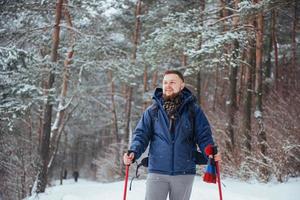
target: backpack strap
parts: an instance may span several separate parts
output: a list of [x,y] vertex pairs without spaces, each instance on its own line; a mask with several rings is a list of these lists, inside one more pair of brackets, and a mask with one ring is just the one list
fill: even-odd
[[154,124],[155,122],[158,118],[158,107],[157,102],[152,102],[154,103],[150,106],[149,111],[150,111],[151,123],[151,127],[153,133],[154,130]]
[[157,119],[158,115],[158,107],[157,102],[153,102],[149,109],[150,109],[150,114],[152,118],[153,116],[153,119]]
[[190,122],[192,131],[192,136],[188,139],[190,143],[195,143],[196,141],[195,126],[195,103],[192,103],[188,104],[188,121]]
[[[196,112],[195,114],[196,106],[197,105],[194,101],[193,103],[189,104],[188,110],[189,120],[191,124],[192,131],[192,135],[191,142],[195,143],[197,145],[196,139],[195,124],[195,120]],[[194,153],[193,151],[193,156],[195,160],[194,160],[196,164],[200,165],[204,165],[207,164],[207,159],[201,152],[197,151],[195,151]]]

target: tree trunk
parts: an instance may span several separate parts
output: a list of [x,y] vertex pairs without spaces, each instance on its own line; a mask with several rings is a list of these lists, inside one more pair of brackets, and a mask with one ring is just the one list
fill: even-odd
[[[272,42],[273,37],[271,36],[270,36],[268,41],[267,54],[267,58],[265,66],[266,66],[265,73],[265,78],[267,79],[264,89],[267,95],[269,92],[271,87],[271,83],[272,67],[272,62],[271,62],[273,47],[273,40]],[[272,22],[269,24],[270,28],[269,30],[272,30]]]
[[[63,8],[66,22],[70,28],[69,33],[70,31],[70,36],[71,40],[69,50],[67,54],[67,56],[64,62],[63,79],[62,87],[60,97],[58,108],[58,110],[56,114],[56,118],[53,124],[51,132],[51,146],[52,146],[50,154],[51,154],[51,159],[49,161],[54,160],[56,148],[57,148],[56,143],[59,143],[59,139],[62,132],[62,127],[66,124],[62,122],[65,118],[65,112],[69,105],[70,105],[70,101],[66,106],[65,100],[67,95],[68,88],[68,84],[70,73],[70,67],[71,61],[73,57],[74,52],[75,40],[75,36],[73,31],[72,30],[72,26],[73,28],[71,17],[67,7],[69,1],[65,0],[64,1],[64,6]],[[50,168],[52,163],[51,161],[48,166],[48,168]]]
[[21,155],[22,170],[21,179],[21,197],[22,199],[26,197],[26,190],[27,192],[26,187],[27,189],[26,180],[26,175],[27,177],[26,170],[26,162],[24,158],[25,155]]
[[187,65],[187,54],[186,56],[183,52],[181,58],[180,62],[181,60],[181,65],[182,67],[186,67]]
[[121,142],[120,141],[118,133],[118,129],[117,118],[115,102],[114,98],[115,92],[115,87],[113,79],[112,71],[110,69],[108,72],[108,79],[110,82],[111,92],[110,90],[111,94],[111,100],[112,106],[111,104],[112,118],[112,124],[113,126],[112,131],[115,138],[115,142],[117,143]]
[[274,8],[272,11],[271,17],[272,15],[272,39],[274,51],[275,67],[274,71],[275,85],[276,90],[278,90],[278,86],[280,78],[279,75],[278,52],[277,40],[276,29],[276,11]]
[[38,152],[41,152],[42,136],[43,119],[43,107],[44,106],[40,105],[38,111],[38,117],[39,123],[37,131],[38,141]]
[[[228,10],[226,8],[227,4],[226,6],[227,3],[226,0],[220,0],[221,5],[222,9],[220,15],[221,15],[220,18],[224,18],[228,16],[229,14],[228,15]],[[223,31],[225,32],[227,31],[227,27],[225,23],[223,23]]]
[[127,113],[126,111],[127,117],[126,115],[127,122],[126,120],[125,135],[125,144],[128,144],[128,148],[129,148],[131,139],[130,134],[130,123],[131,119],[130,121],[131,114],[132,98],[132,92],[133,88],[132,87],[128,87],[127,94],[127,101],[126,105],[127,109],[126,107]]
[[[262,71],[263,71],[262,67],[263,45],[263,26],[264,20],[263,13],[259,13],[257,16],[256,20],[257,24],[256,41],[256,68],[255,72],[256,76],[255,81],[255,87],[256,103],[255,117],[257,121],[259,128],[258,136],[259,148],[260,152],[262,156],[262,161],[264,164],[260,166],[260,174],[261,178],[263,181],[267,181],[268,177],[268,171],[266,167],[267,162],[266,158],[267,148],[267,141],[265,129],[264,130],[263,114],[262,103],[263,105],[262,98],[263,93],[262,88],[262,75],[263,77]],[[256,0],[255,3],[257,3],[261,0]]]
[[[238,109],[240,107],[242,103],[241,102],[244,97],[243,92],[244,87],[245,89],[245,76],[246,66],[242,65],[240,67],[240,72],[238,74],[237,80],[239,80],[238,86],[237,99],[237,105]],[[245,60],[245,55],[243,54],[242,60]]]
[[141,7],[142,1],[140,0],[138,0],[136,4],[135,17],[135,29],[133,39],[133,45],[134,43],[133,47],[132,60],[134,61],[136,60],[136,56],[138,43],[140,36],[141,22],[140,18],[141,12],[142,5]]
[[80,150],[79,149],[80,138],[77,137],[74,142],[72,148],[72,172],[77,171],[78,169],[79,153]]
[[[233,128],[235,121],[235,116],[237,109],[237,84],[238,66],[229,65],[229,98],[227,102],[226,101],[227,111],[227,122],[226,133],[227,137],[226,142],[226,149],[232,152],[235,148],[235,141],[234,128]],[[231,47],[234,52],[233,57],[235,61],[238,57],[239,44],[237,40],[235,40]],[[238,17],[234,17],[233,20],[233,28],[237,27],[239,21]],[[235,6],[237,9],[239,1],[235,0]]]
[[[196,86],[197,90],[197,99],[200,106],[202,104],[201,95],[202,97],[201,92],[202,92],[201,87],[201,81],[202,83],[201,76],[201,68],[199,67],[198,71],[196,77],[197,75],[197,82]],[[206,5],[205,0],[200,0],[200,9],[199,7],[200,11],[200,26],[202,26],[203,28],[204,17],[205,5]],[[200,33],[200,37],[198,47],[200,50],[202,47],[202,33]]]
[[[228,67],[225,63],[223,67],[223,68],[220,72],[219,76],[221,77],[218,81],[221,87],[220,95],[218,95],[218,102],[221,106],[221,108],[225,108],[227,107],[226,102],[226,97],[228,82],[224,77],[228,77],[230,72]],[[222,19],[228,17],[229,14],[227,8],[226,10],[226,6],[228,6],[229,2],[227,4],[226,0],[220,0],[221,7],[220,18]],[[222,21],[223,22],[222,24],[223,32],[225,32],[229,29],[224,21]],[[224,53],[228,54],[228,47],[225,47],[224,49]]]
[[143,88],[144,95],[143,102],[143,110],[146,110],[147,107],[149,103],[148,104],[148,99],[146,99],[146,95],[145,95],[148,91],[148,79],[147,66],[145,66],[144,70],[143,83],[144,81]]
[[[133,45],[132,60],[135,64],[136,60],[137,52],[139,40],[140,40],[141,22],[140,18],[142,9],[142,1],[140,0],[138,0],[136,4],[135,17],[135,29],[133,37]],[[144,111],[147,107],[149,103],[148,104],[148,99],[146,99],[146,95],[145,95],[148,91],[148,72],[146,64],[144,68],[143,83],[143,90],[144,94],[143,103],[143,109]]]
[[[140,14],[141,16],[142,2],[143,1],[139,0],[136,2],[135,17],[135,29],[133,35],[133,44],[132,59],[132,63],[135,64],[136,62],[138,44],[140,36],[141,25]],[[124,140],[127,145],[123,145],[123,149],[122,147],[119,152],[126,151],[126,147],[130,146],[130,141],[128,140],[131,140],[130,136],[130,132],[131,112],[132,90],[133,90],[132,86],[128,85],[130,86],[126,86],[127,95],[126,106],[125,111],[126,109],[126,119],[125,132],[125,136]],[[143,87],[143,91],[144,95],[147,92],[148,88],[148,79],[147,68],[145,65],[143,79],[144,84]],[[143,103],[142,107],[144,111],[145,110],[148,104],[146,100],[147,99],[143,99]],[[120,173],[122,176],[125,170],[124,165],[120,165]],[[122,157],[117,155],[118,158],[120,158],[120,162],[122,162]]]
[[[47,174],[49,157],[50,141],[51,128],[52,112],[52,102],[50,101],[50,97],[48,96],[44,104],[43,121],[42,135],[41,156],[42,163],[38,178],[37,192],[39,193],[44,192],[47,184]],[[57,54],[59,43],[60,23],[62,11],[63,0],[57,0],[56,5],[56,9],[55,24],[53,33],[52,37],[53,41],[51,51],[51,62],[55,63],[57,62],[58,52]],[[55,76],[53,70],[50,70],[50,72],[47,83],[45,89],[46,90],[48,90],[52,88],[55,78]]]
[[197,73],[197,99],[200,106],[202,102],[201,99],[201,71],[200,69]]
[[112,70],[108,70],[108,79],[110,83],[110,87],[111,89],[110,93],[111,97],[111,103],[112,121],[112,127],[111,131],[113,136],[114,136],[115,141],[113,146],[115,154],[115,164],[116,166],[120,166],[119,171],[120,176],[122,174],[121,155],[123,151],[123,148],[115,148],[120,146],[122,142],[119,136],[117,113],[116,109],[115,98],[114,99],[115,93],[115,86],[113,78]]
[[245,147],[245,153],[248,157],[251,153],[252,148],[251,147],[251,139],[252,141],[251,132],[251,119],[252,99],[252,90],[253,92],[252,85],[252,80],[253,72],[255,67],[254,56],[254,51],[255,50],[250,47],[247,48],[251,48],[247,51],[247,60],[249,64],[249,65],[246,66],[246,75],[244,94],[243,110],[242,115],[242,134],[244,137],[242,146]]
[[[135,30],[133,36],[133,42],[132,61],[134,63],[136,63],[136,59],[138,43],[140,37],[141,23],[140,17],[141,13],[142,6],[142,2],[143,1],[139,0],[136,2],[135,17]],[[129,142],[130,136],[130,126],[131,112],[132,106],[131,108],[132,94],[133,90],[132,86],[128,86],[127,89],[127,107],[126,105],[127,118],[125,130],[125,141],[128,142]],[[147,67],[145,66],[143,79],[144,85],[144,95],[147,91],[148,86],[147,83],[148,78],[147,71]],[[147,103],[145,100],[143,103],[143,110],[145,110],[147,105]]]
[[235,146],[235,142],[234,129],[233,130],[235,115],[237,108],[236,99],[237,95],[236,91],[237,81],[237,73],[238,71],[237,66],[230,66],[229,83],[229,98],[227,102],[226,101],[227,111],[227,123],[226,132],[228,139],[227,137],[226,144],[226,149],[232,152],[234,150]]
[[202,11],[206,10],[205,9],[206,0],[200,0],[200,10]]
[[215,84],[214,91],[213,106],[213,111],[217,110],[216,109],[216,104],[218,99],[217,95],[218,93],[219,77],[219,70],[217,67],[215,74]]
[[292,66],[291,82],[292,80],[291,87],[293,88],[297,88],[297,80],[296,76],[297,72],[297,59],[296,55],[297,49],[296,36],[297,18],[297,5],[299,2],[299,0],[297,4],[297,1],[295,0],[294,10],[294,14],[292,35]]
[[64,137],[65,135],[64,139],[63,152],[63,156],[61,164],[60,180],[60,184],[62,185],[63,183],[63,179],[67,179],[67,175],[66,162],[66,153],[68,152],[66,152],[68,144],[67,132],[65,132]]
[[158,85],[157,81],[158,79],[158,70],[155,70],[152,77],[152,89],[155,89]]

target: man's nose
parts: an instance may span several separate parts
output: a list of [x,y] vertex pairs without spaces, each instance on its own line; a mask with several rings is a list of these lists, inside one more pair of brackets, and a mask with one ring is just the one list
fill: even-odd
[[165,86],[167,88],[168,88],[172,85],[170,83],[166,83]]

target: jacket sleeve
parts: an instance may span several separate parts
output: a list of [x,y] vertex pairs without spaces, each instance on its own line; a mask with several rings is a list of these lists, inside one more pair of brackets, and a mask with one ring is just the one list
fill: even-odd
[[199,106],[196,106],[195,118],[195,129],[196,141],[202,153],[203,152],[204,152],[205,147],[209,145],[209,144],[214,145],[214,143],[211,130],[210,125],[204,113]]
[[143,114],[136,127],[133,134],[133,139],[130,147],[130,151],[133,151],[135,154],[135,159],[137,159],[144,153],[147,148],[148,145],[151,138],[152,131],[152,127],[151,122],[152,124],[150,112],[149,107]]

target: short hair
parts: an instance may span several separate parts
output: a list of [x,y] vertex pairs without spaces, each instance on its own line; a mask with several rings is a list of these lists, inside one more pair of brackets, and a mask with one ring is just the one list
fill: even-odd
[[178,75],[180,79],[184,82],[184,77],[182,73],[180,71],[176,70],[167,70],[166,72],[165,70],[163,77],[168,74],[174,74]]

